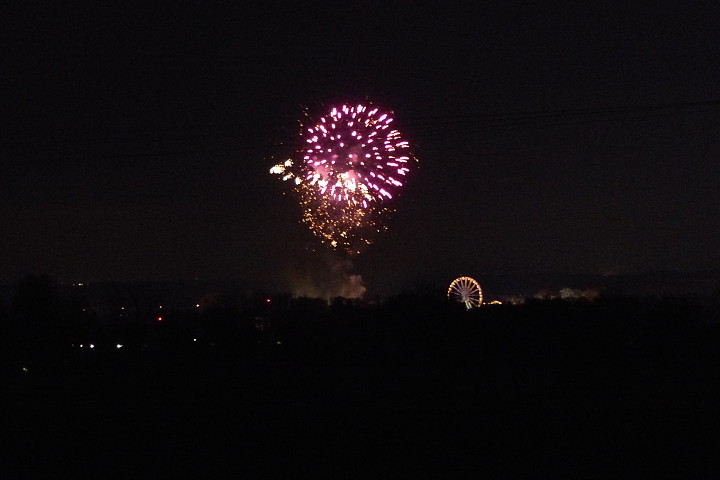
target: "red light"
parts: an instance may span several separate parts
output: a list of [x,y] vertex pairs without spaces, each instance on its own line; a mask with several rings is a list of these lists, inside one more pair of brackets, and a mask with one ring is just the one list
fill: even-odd
[[271,299],[270,298],[266,298],[266,303],[270,303],[271,301]]
[[158,316],[157,319],[158,323],[159,322],[163,321],[163,317],[162,316]]

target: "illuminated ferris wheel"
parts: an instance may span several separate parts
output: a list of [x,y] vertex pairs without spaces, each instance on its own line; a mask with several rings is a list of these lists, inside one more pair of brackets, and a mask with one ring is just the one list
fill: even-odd
[[464,303],[468,310],[474,307],[478,307],[482,305],[483,296],[481,287],[473,278],[467,277],[459,277],[451,283],[448,289],[448,298],[451,300]]

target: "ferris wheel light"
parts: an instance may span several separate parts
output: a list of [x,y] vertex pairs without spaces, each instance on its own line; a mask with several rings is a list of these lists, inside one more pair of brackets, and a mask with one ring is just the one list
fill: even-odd
[[448,289],[448,299],[458,301],[456,302],[464,303],[468,310],[472,308],[481,306],[483,303],[483,296],[481,287],[477,281],[470,277],[463,276],[453,280]]

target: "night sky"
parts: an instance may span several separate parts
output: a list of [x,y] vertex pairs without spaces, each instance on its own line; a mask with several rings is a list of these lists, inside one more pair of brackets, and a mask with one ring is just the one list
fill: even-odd
[[363,3],[321,9],[308,2],[249,7],[243,2],[117,2],[10,2],[0,8],[0,282],[13,282],[26,273],[48,273],[59,281],[235,279],[247,285],[281,290],[292,288],[293,278],[321,257],[319,244],[298,221],[300,210],[268,168],[288,154],[303,109],[366,98],[396,112],[396,123],[413,146],[421,165],[411,176],[385,233],[347,269],[361,275],[370,292],[388,293],[426,282],[446,282],[459,275],[570,273],[614,274],[666,270],[693,271],[720,268],[720,9],[717,2],[504,2],[480,2],[473,9],[406,2]]

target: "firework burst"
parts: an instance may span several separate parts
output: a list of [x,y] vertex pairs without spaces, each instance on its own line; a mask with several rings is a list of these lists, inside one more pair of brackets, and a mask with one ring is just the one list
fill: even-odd
[[376,107],[359,104],[332,107],[327,114],[302,126],[299,148],[291,158],[271,168],[270,172],[291,183],[303,210],[302,219],[316,236],[333,248],[356,254],[362,245],[370,244],[372,234],[384,230],[383,220],[392,210],[392,199],[403,186],[406,176],[416,161],[410,152],[409,144],[393,126],[392,112],[384,112]]

